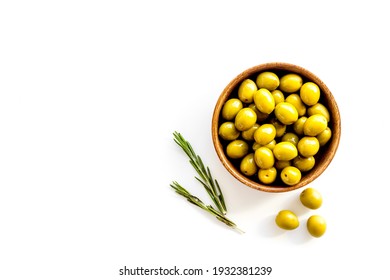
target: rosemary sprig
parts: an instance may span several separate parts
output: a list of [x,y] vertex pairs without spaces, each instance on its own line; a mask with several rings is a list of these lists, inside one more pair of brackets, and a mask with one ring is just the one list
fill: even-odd
[[200,199],[190,193],[178,183],[174,181],[170,185],[175,191],[175,192],[184,197],[191,203],[197,206],[213,215],[220,221],[224,223],[228,226],[236,230],[241,233],[245,232],[240,229],[239,229],[235,223],[230,220],[223,214],[219,211],[214,208],[210,205],[207,205],[203,203]]
[[197,206],[206,211],[214,216],[220,221],[241,233],[245,233],[237,227],[237,225],[225,216],[227,211],[226,206],[222,192],[218,183],[212,176],[209,167],[205,167],[203,162],[199,155],[197,155],[189,142],[178,132],[173,132],[174,140],[183,150],[187,155],[191,164],[199,175],[199,177],[195,177],[203,186],[206,191],[214,203],[216,207],[215,209],[212,205],[207,205],[204,203],[197,197],[193,195],[175,181],[170,185],[175,191],[175,192],[184,197],[191,203]]
[[203,186],[218,209],[224,216],[227,212],[227,210],[223,195],[217,180],[214,180],[211,174],[209,167],[205,167],[202,160],[199,155],[196,154],[191,145],[181,134],[175,131],[173,134],[174,136],[174,141],[180,146],[190,159],[191,164],[199,175],[199,177],[195,177]]

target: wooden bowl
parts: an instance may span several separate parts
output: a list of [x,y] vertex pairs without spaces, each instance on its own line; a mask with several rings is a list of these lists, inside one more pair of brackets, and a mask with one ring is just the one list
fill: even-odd
[[[328,88],[317,76],[305,69],[299,66],[287,63],[276,62],[257,65],[248,69],[241,73],[228,84],[223,91],[220,96],[215,107],[212,119],[212,139],[217,154],[220,160],[227,170],[237,179],[242,183],[250,187],[261,191],[270,192],[286,192],[301,188],[314,180],[323,173],[333,159],[339,144],[341,132],[341,121],[338,107],[334,98],[331,92]],[[223,121],[220,115],[223,105],[229,98],[236,97],[239,85],[245,79],[250,78],[255,81],[258,74],[265,71],[271,71],[275,73],[280,77],[285,74],[290,73],[294,73],[299,74],[302,78],[304,83],[308,81],[312,81],[318,85],[321,91],[320,102],[328,108],[330,115],[329,127],[332,131],[332,137],[326,145],[321,148],[319,153],[315,156],[316,162],[314,168],[307,172],[302,174],[301,181],[295,185],[289,186],[277,181],[273,184],[268,185],[260,183],[255,177],[251,179],[242,174],[237,163],[227,157],[225,153],[226,144],[218,135],[219,126]]]

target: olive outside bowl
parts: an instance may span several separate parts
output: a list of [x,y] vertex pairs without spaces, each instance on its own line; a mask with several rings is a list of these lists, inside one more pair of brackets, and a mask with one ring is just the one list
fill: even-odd
[[[219,158],[226,169],[239,181],[245,185],[257,190],[268,192],[285,192],[295,190],[304,187],[320,176],[325,170],[331,162],[335,155],[339,144],[341,132],[341,123],[339,110],[336,102],[331,92],[325,84],[315,75],[309,71],[299,66],[287,63],[279,62],[271,62],[252,67],[246,70],[234,78],[225,88],[220,95],[215,107],[212,118],[212,138],[214,147]],[[330,119],[328,126],[332,131],[332,137],[326,145],[320,148],[320,152],[315,157],[316,162],[314,168],[307,172],[303,173],[300,182],[294,185],[289,186],[282,183],[278,180],[273,184],[267,185],[255,180],[250,179],[241,173],[238,165],[233,163],[227,156],[225,152],[226,147],[223,144],[218,134],[219,126],[224,122],[221,117],[221,111],[224,104],[229,98],[236,97],[239,85],[245,79],[250,78],[255,81],[258,74],[265,71],[272,71],[280,77],[285,74],[291,73],[295,73],[301,76],[304,83],[310,81],[315,83],[320,87],[321,95],[319,102],[326,106],[330,115]]]

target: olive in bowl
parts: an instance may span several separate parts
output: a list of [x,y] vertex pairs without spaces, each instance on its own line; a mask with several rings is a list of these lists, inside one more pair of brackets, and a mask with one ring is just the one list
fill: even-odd
[[257,65],[246,70],[233,79],[225,88],[219,97],[214,110],[212,120],[212,139],[218,157],[227,170],[237,179],[244,184],[255,189],[268,192],[285,192],[300,188],[310,183],[323,173],[334,157],[339,144],[341,132],[341,123],[339,110],[336,102],[329,88],[315,75],[302,67],[288,63],[275,62]]

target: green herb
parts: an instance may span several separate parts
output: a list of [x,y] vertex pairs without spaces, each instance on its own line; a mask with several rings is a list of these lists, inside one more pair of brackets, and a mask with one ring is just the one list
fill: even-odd
[[240,233],[244,233],[245,232],[240,229],[239,229],[235,223],[230,220],[223,214],[214,208],[210,205],[207,205],[203,203],[200,199],[190,193],[178,183],[174,181],[170,186],[180,195],[184,197],[191,203],[199,207],[213,215],[219,220],[227,225],[232,228],[240,232]]
[[226,206],[224,200],[224,198],[217,180],[214,180],[211,174],[209,167],[205,167],[202,160],[199,155],[196,154],[189,142],[185,140],[183,136],[179,132],[174,132],[174,141],[180,146],[190,159],[191,164],[199,175],[201,177],[195,177],[203,186],[219,210],[222,214],[226,214],[227,212]]
[[222,192],[218,183],[212,176],[209,167],[205,167],[203,162],[199,155],[197,155],[189,142],[178,132],[173,132],[174,140],[183,150],[187,155],[191,164],[199,175],[199,177],[195,177],[203,186],[206,191],[217,208],[216,210],[212,205],[207,205],[198,198],[190,193],[178,183],[174,181],[170,185],[175,191],[175,192],[184,197],[191,203],[195,205],[208,212],[214,216],[220,221],[224,223],[230,227],[242,233],[244,232],[237,227],[235,223],[230,220],[225,216],[227,212],[226,206]]

